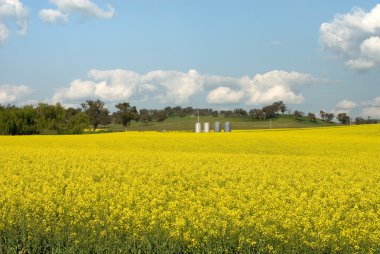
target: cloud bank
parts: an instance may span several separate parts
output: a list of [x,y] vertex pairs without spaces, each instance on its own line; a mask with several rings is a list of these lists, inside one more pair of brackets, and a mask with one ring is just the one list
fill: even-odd
[[332,112],[336,114],[341,113],[346,113],[351,114],[356,109],[359,114],[359,116],[366,117],[368,117],[380,119],[380,96],[378,96],[373,99],[368,101],[356,102],[348,100],[343,100],[337,103],[334,109],[332,109]]
[[10,103],[14,103],[19,101],[24,98],[24,96],[31,93],[31,89],[26,86],[20,85],[22,86],[12,85],[0,85],[0,104],[4,105]]
[[359,8],[354,8],[351,13],[341,14],[337,14],[331,22],[323,23],[320,28],[320,41],[324,48],[333,53],[337,56],[344,60],[346,66],[352,69],[360,71],[365,71],[379,66],[380,62],[380,4],[377,4],[373,9],[367,12]]
[[351,110],[356,108],[357,107],[357,103],[354,102],[349,100],[343,100],[339,102],[338,102],[336,106],[337,109],[346,110]]
[[106,9],[102,9],[96,4],[92,1],[88,0],[50,0],[50,3],[56,5],[57,9],[42,9],[39,13],[39,17],[44,21],[50,23],[65,23],[69,22],[69,16],[74,15],[78,15],[83,21],[89,18],[108,19],[112,18],[114,16],[115,12],[114,8],[109,4],[108,4]]
[[236,78],[232,77],[201,74],[197,71],[192,69],[187,72],[157,70],[142,74],[133,71],[120,69],[110,70],[99,70],[93,69],[88,73],[89,80],[75,79],[68,86],[60,89],[55,93],[52,99],[53,102],[62,102],[66,103],[83,101],[85,99],[98,98],[107,102],[126,100],[138,101],[139,100],[149,100],[164,104],[170,104],[183,105],[189,103],[191,99],[197,96],[204,96],[206,101],[210,104],[226,105],[233,104],[244,103],[248,105],[270,103],[277,100],[281,100],[293,104],[301,103],[305,100],[303,96],[298,90],[300,87],[314,83],[316,79],[310,75],[296,72],[289,72],[276,70],[262,74],[258,74],[251,78],[247,76]]
[[244,95],[245,94],[241,91],[235,91],[228,87],[223,87],[223,86],[215,89],[210,92],[207,96],[207,102],[210,104],[236,104],[240,102]]
[[18,0],[0,0],[0,45],[9,37],[10,31],[9,23],[15,22],[18,27],[19,28],[17,32],[21,35],[26,35],[28,27],[28,9],[24,6],[22,2]]
[[380,119],[380,96],[377,97],[369,101],[363,102],[362,104],[364,107],[362,111],[362,115],[366,117],[370,116],[368,117],[376,118]]

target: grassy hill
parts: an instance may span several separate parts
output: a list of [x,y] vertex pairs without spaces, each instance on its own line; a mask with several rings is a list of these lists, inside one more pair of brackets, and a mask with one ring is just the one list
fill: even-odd
[[[276,128],[303,128],[316,127],[333,126],[337,123],[328,123],[318,120],[316,122],[312,122],[305,118],[301,120],[297,120],[290,116],[280,116],[277,118],[271,120],[253,120],[249,117],[238,117],[228,118],[220,116],[219,117],[207,116],[200,116],[200,122],[210,122],[210,128],[213,129],[214,122],[219,121],[222,125],[222,130],[224,122],[231,122],[233,130],[262,129],[269,129],[271,124],[273,129]],[[170,117],[161,123],[155,122],[147,125],[139,122],[132,122],[132,123],[128,130],[135,131],[160,131],[164,130],[169,131],[194,131],[194,126],[198,117],[186,116],[184,117]],[[116,125],[111,125],[106,128],[112,131],[123,131],[125,127]]]

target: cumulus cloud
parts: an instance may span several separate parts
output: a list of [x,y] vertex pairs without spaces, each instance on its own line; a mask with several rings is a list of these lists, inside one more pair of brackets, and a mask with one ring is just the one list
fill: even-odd
[[356,108],[357,107],[357,103],[354,102],[349,100],[343,100],[341,101],[336,104],[336,108],[338,109],[347,110],[351,110]]
[[199,74],[196,70],[190,70],[186,73],[175,71],[167,71],[159,70],[157,71],[153,71],[148,73],[142,77],[143,82],[155,85],[159,87],[164,92],[155,97],[162,103],[168,103],[173,102],[177,104],[183,104],[188,103],[190,98],[197,93],[203,90],[203,86],[205,82],[204,77]]
[[368,101],[356,102],[348,100],[343,100],[337,103],[334,109],[331,110],[334,114],[345,113],[351,114],[353,112],[359,116],[365,117],[380,118],[380,96]]
[[207,97],[207,102],[211,104],[235,104],[240,102],[243,96],[244,95],[242,91],[235,91],[228,87],[218,87],[210,92]]
[[311,75],[296,72],[274,71],[262,74],[258,74],[251,78],[247,76],[238,78],[223,76],[201,74],[195,70],[190,70],[186,72],[158,70],[142,74],[133,71],[120,69],[112,70],[98,70],[94,69],[89,72],[89,80],[76,79],[69,84],[69,86],[58,90],[53,97],[53,102],[61,102],[66,103],[75,102],[79,102],[85,99],[98,98],[108,102],[112,102],[124,100],[149,100],[167,104],[174,104],[181,105],[189,103],[192,98],[199,96],[204,92],[207,94],[205,99],[211,104],[219,104],[223,105],[240,103],[253,104],[259,104],[270,103],[277,100],[282,100],[287,103],[302,103],[304,99],[298,88],[316,81]]
[[70,15],[79,15],[83,19],[93,18],[104,19],[109,19],[113,17],[115,13],[114,9],[109,3],[106,9],[102,9],[96,4],[92,1],[88,0],[50,0],[50,4],[51,3],[57,6],[57,9],[42,9],[39,13],[39,17],[44,21],[50,23],[68,23]]
[[0,43],[4,41],[8,38],[9,34],[9,30],[4,24],[0,23]]
[[372,69],[380,64],[380,4],[377,4],[371,11],[367,12],[359,8],[354,8],[351,13],[341,14],[337,14],[331,22],[323,23],[320,28],[320,42],[325,48],[343,59],[347,67],[361,71]]
[[377,97],[369,101],[362,102],[363,107],[362,114],[364,117],[368,117],[369,116],[373,118],[379,118],[380,120],[380,96]]
[[13,103],[18,101],[28,94],[31,93],[31,89],[26,86],[20,85],[22,86],[12,85],[0,85],[0,104],[4,104]]
[[368,101],[361,103],[365,106],[380,107],[380,96],[378,97],[377,97],[369,101]]
[[163,103],[168,103],[173,102],[179,104],[183,104],[188,102],[190,97],[203,89],[203,82],[201,77],[195,69],[185,73],[174,71],[164,71],[160,70],[148,72],[144,76],[132,71],[119,69],[102,71],[93,69],[89,73],[90,78],[94,81],[73,80],[69,87],[57,91],[53,97],[53,101],[74,100],[79,99],[96,97],[106,101],[114,101],[128,99],[133,95],[137,96],[142,95],[152,94],[152,99],[156,99]]
[[139,74],[129,71],[121,70],[117,69],[117,70],[102,71],[96,70],[90,70],[89,75],[94,81],[89,81],[77,79],[71,82],[68,88],[61,89],[54,94],[53,98],[53,102],[59,102],[68,100],[71,101],[96,97],[106,101],[114,101],[118,100],[129,99],[135,90],[137,84],[136,79],[139,79]]
[[364,109],[363,107],[362,116],[364,117],[368,117],[380,119],[380,107],[365,107]]
[[244,90],[249,97],[247,104],[259,104],[268,103],[279,100],[282,100],[289,103],[297,104],[302,103],[304,99],[303,95],[299,92],[297,92],[297,87],[311,84],[315,82],[315,78],[308,74],[301,73],[297,72],[289,72],[276,70],[262,74],[258,74],[251,79],[247,77],[242,79],[242,85]]
[[10,22],[15,22],[19,29],[17,32],[22,35],[26,35],[28,26],[28,9],[24,6],[22,2],[18,0],[0,0],[0,43],[3,43],[9,36],[9,27],[6,25]]
[[51,23],[67,23],[68,21],[68,15],[63,13],[58,10],[48,9],[44,9],[39,12],[39,16],[44,22]]

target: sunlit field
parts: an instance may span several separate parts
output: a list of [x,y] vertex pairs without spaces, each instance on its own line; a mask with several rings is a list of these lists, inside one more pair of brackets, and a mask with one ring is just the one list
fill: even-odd
[[191,253],[271,252],[276,253],[323,253],[338,252],[379,253],[380,246],[380,125],[288,130],[240,131],[229,133],[180,133],[138,132],[69,136],[38,136],[0,137],[0,253],[138,253],[156,252]]

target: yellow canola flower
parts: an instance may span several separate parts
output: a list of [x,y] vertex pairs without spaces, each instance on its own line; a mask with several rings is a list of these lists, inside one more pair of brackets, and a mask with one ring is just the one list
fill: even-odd
[[5,253],[23,252],[86,253],[90,252],[101,253],[151,252],[158,253],[250,253],[254,252],[275,253],[376,253],[380,248],[380,125],[310,129],[294,129],[254,131],[235,131],[231,133],[182,133],[134,132],[71,136],[40,136],[0,137],[0,246]]

